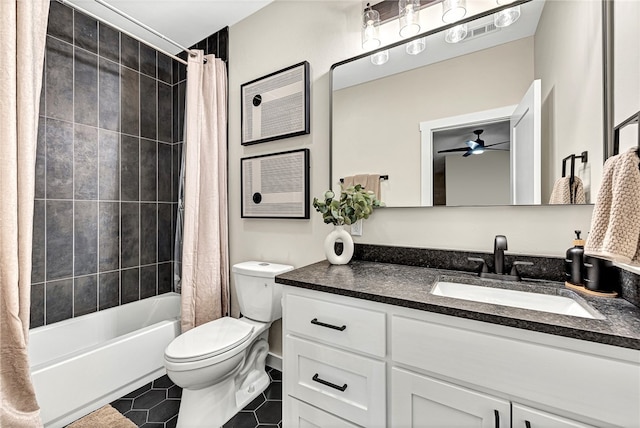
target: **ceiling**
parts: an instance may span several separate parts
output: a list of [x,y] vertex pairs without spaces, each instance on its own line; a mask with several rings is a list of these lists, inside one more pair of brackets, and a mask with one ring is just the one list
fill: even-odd
[[[155,30],[185,47],[189,47],[225,27],[233,25],[272,2],[274,0],[105,0],[110,4]],[[64,0],[64,2],[85,10],[116,27],[120,28],[169,53],[175,54],[180,53],[181,49],[165,41],[106,8],[93,0]]]

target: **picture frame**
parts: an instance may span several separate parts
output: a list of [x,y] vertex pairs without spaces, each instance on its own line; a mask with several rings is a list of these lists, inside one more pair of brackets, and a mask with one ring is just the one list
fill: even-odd
[[247,218],[310,219],[309,165],[310,149],[299,149],[284,152],[241,158],[241,218]]
[[248,145],[256,144],[310,133],[310,97],[309,64],[306,60],[241,85],[241,145]]

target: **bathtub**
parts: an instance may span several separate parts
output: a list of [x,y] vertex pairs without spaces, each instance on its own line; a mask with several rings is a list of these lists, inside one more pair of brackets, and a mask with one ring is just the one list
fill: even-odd
[[42,420],[46,427],[61,427],[165,374],[163,359],[165,347],[179,334],[180,294],[169,293],[30,330],[29,351],[32,378],[41,412]]

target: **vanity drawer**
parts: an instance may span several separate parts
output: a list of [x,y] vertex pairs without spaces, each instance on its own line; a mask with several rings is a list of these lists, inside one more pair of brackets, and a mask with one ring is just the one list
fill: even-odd
[[284,364],[287,378],[286,392],[294,397],[322,409],[330,409],[331,413],[359,425],[370,427],[386,426],[386,393],[385,362],[379,361],[308,341],[287,334]]
[[314,299],[296,295],[286,294],[286,327],[289,331],[312,338],[332,345],[365,353],[384,358],[386,354],[386,313],[359,308],[343,304]]
[[283,426],[294,428],[358,428],[358,426],[315,407],[291,397],[286,400],[286,415],[283,421]]

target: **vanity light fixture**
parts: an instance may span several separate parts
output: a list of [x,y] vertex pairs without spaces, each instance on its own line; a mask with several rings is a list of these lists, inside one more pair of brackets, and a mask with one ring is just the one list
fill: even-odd
[[416,35],[420,32],[419,16],[420,0],[398,0],[399,15],[398,16],[400,29],[399,33],[402,38],[407,38]]
[[[503,10],[494,14],[494,26],[501,28],[506,27],[516,22],[519,18],[521,13],[520,7],[519,5],[514,7]],[[513,0],[496,0],[497,5],[503,5],[508,4],[513,2]]]
[[442,18],[443,22],[448,23],[453,23],[463,18],[466,14],[466,0],[444,0],[442,3],[443,9]]
[[363,14],[362,41],[362,46],[364,50],[369,51],[380,47],[381,43],[379,35],[380,16],[378,11],[371,8],[370,3],[367,3],[367,7]]
[[[399,14],[398,16],[400,29],[399,33],[402,38],[407,38],[419,34],[420,30],[419,18],[420,0],[398,0],[398,6]],[[419,38],[406,44],[406,53],[410,55],[416,55],[424,51],[426,44],[425,38]]]
[[468,31],[468,26],[465,22],[465,24],[458,25],[454,27],[447,30],[445,34],[445,41],[448,43],[457,43],[465,39],[467,35]]

